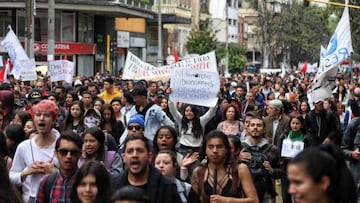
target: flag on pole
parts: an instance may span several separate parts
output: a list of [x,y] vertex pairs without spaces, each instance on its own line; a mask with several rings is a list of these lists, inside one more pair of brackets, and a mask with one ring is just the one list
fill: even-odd
[[10,61],[8,58],[7,60],[3,67],[0,71],[0,82],[4,82],[9,83],[9,80],[7,78],[8,74],[10,74],[12,70],[12,66]]
[[1,42],[1,44],[8,53],[10,57],[10,61],[13,66],[12,72],[10,72],[14,75],[15,79],[19,79],[20,77],[20,61],[23,60],[27,60],[29,59],[26,53],[17,37],[13,31],[10,25],[9,26],[9,30],[6,36]]
[[326,52],[326,51],[325,47],[321,45],[320,48],[320,63],[322,61],[325,56]]
[[306,60],[300,70],[300,73],[301,71],[304,75],[307,71],[307,62]]
[[173,49],[174,62],[176,63],[180,61],[178,56],[177,53],[176,49]]
[[345,7],[341,18],[338,24],[334,33],[331,38],[326,50],[324,57],[320,62],[319,68],[315,76],[312,88],[312,93],[311,97],[314,102],[330,97],[332,89],[335,85],[335,78],[337,74],[339,64],[349,58],[353,50],[352,46],[351,37],[351,31],[350,26],[348,4],[348,0],[345,1],[346,6]]

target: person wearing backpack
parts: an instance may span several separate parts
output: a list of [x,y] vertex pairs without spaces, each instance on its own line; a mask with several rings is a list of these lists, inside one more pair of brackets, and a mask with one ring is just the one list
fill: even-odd
[[247,130],[248,135],[242,142],[243,148],[240,154],[241,161],[245,163],[249,167],[253,180],[260,202],[268,202],[277,195],[274,189],[273,183],[272,179],[276,179],[281,177],[280,160],[278,149],[275,145],[271,144],[265,137],[265,125],[264,121],[260,115],[256,115],[249,121],[248,132]]
[[108,150],[105,143],[105,135],[103,131],[98,127],[92,127],[85,130],[84,135],[84,151],[82,156],[79,161],[79,166],[82,166],[85,162],[90,161],[98,161],[103,164],[108,171],[111,178],[114,178],[119,176],[124,172],[123,167],[123,162],[119,154],[112,150]]
[[70,202],[70,194],[71,188],[75,179],[75,175],[78,169],[77,163],[81,155],[82,141],[80,137],[72,131],[67,131],[60,136],[57,140],[55,146],[55,156],[57,157],[59,164],[59,169],[57,172],[44,176],[40,182],[39,190],[38,191],[36,201],[38,203],[61,203]]

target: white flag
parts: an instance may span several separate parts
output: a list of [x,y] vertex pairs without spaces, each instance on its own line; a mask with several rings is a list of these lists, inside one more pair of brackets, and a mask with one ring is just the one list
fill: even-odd
[[9,31],[6,36],[1,42],[1,44],[8,53],[9,57],[10,55],[10,60],[13,65],[13,68],[12,73],[16,79],[20,79],[20,61],[23,60],[27,60],[29,59],[26,53],[17,37],[11,28],[11,26],[9,26]]
[[325,47],[321,45],[320,48],[320,62],[324,59],[326,52],[326,51]]
[[314,102],[330,97],[332,89],[335,84],[335,78],[337,74],[338,65],[342,62],[349,58],[352,51],[353,51],[351,39],[351,33],[349,17],[348,4],[348,0],[346,0],[346,5],[343,12],[342,16],[338,24],[334,33],[331,38],[325,53],[324,58],[320,62],[320,66],[315,76],[315,77],[312,89],[312,98]]

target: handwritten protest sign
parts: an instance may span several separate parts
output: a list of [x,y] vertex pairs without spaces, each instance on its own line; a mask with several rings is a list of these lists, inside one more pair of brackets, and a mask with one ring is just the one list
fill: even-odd
[[20,79],[23,81],[29,81],[36,80],[37,78],[37,76],[35,66],[36,66],[34,58],[30,59],[22,60],[19,61],[19,67]]
[[123,79],[142,80],[150,80],[157,81],[155,80],[169,81],[172,70],[179,68],[188,68],[198,70],[205,70],[213,72],[217,72],[217,65],[216,61],[215,52],[210,52],[206,54],[202,55],[169,65],[165,66],[156,67],[148,63],[144,62],[139,58],[130,52],[128,52],[125,64],[124,66]]
[[63,80],[71,84],[74,73],[74,63],[70,61],[66,60],[56,60],[54,61],[50,61],[49,64],[49,69],[48,71],[52,81],[61,81]]
[[197,70],[185,68],[177,68],[172,71],[171,78],[171,83],[172,92],[170,96],[170,100],[176,102],[180,102],[209,107],[215,106],[218,100],[217,95],[220,86],[219,75],[217,72],[202,70]]

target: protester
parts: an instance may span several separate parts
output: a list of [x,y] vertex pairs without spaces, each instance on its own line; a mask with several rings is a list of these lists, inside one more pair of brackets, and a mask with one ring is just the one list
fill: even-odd
[[287,169],[287,176],[290,183],[289,192],[292,196],[294,202],[298,202],[317,203],[321,202],[328,203],[342,202],[353,203],[357,202],[357,192],[356,185],[346,164],[344,157],[336,146],[324,144],[317,147],[306,149],[289,162]]
[[46,174],[52,173],[56,171],[55,165],[58,165],[57,159],[54,155],[55,147],[55,142],[60,135],[58,131],[51,129],[57,117],[58,112],[58,108],[54,102],[49,100],[43,100],[32,107],[34,114],[34,120],[38,133],[35,137],[20,143],[16,150],[9,176],[12,182],[22,188],[23,196],[23,200],[26,202],[31,201],[35,201],[41,178]]
[[117,144],[118,145],[119,145],[119,141],[121,136],[124,132],[125,131],[125,127],[123,123],[119,120],[116,119],[116,115],[112,106],[108,104],[105,104],[102,108],[100,112],[102,117],[101,123],[100,125],[101,129],[105,131],[113,136]]
[[194,191],[199,195],[201,203],[214,202],[259,202],[256,193],[255,187],[254,187],[248,167],[244,164],[237,164],[231,165],[229,164],[230,158],[230,145],[227,136],[220,131],[211,131],[205,136],[200,154],[200,160],[207,158],[205,164],[198,167],[194,170],[191,181]]
[[148,95],[146,87],[145,88],[143,85],[137,84],[132,93],[134,97],[134,101],[136,105],[136,110],[138,114],[143,114],[145,123],[144,127],[145,131],[144,132],[145,137],[151,141],[153,141],[155,134],[157,130],[161,125],[165,125],[174,126],[173,122],[166,115],[159,106],[150,101],[147,97]]
[[81,155],[82,141],[80,137],[72,131],[67,131],[60,136],[57,140],[55,146],[55,155],[59,162],[59,169],[57,172],[50,175],[47,175],[42,178],[36,200],[39,203],[62,202],[70,202],[70,196],[71,188],[74,182],[75,178],[75,174],[78,169],[77,163]]
[[98,161],[104,165],[112,178],[119,176],[122,172],[122,161],[120,155],[113,151],[109,150],[105,144],[105,135],[103,131],[99,128],[95,126],[85,130],[83,139],[84,141],[84,152],[82,157],[80,158],[79,163],[80,166],[89,161]]
[[93,107],[99,111],[101,111],[103,104],[104,106],[104,101],[100,98],[98,98],[94,100],[93,103],[94,103]]
[[71,130],[78,134],[79,134],[84,131],[84,125],[83,116],[85,112],[85,110],[81,101],[73,101],[70,106],[70,110],[68,114],[64,120],[61,127],[61,132],[65,132],[66,131]]
[[[16,203],[21,203],[26,202],[22,200],[21,195],[16,188],[12,183],[9,178],[8,171],[6,165],[4,161],[0,161],[0,189],[0,202],[7,203],[7,202]],[[5,158],[1,156],[0,155],[0,160],[2,160]]]
[[217,126],[217,130],[219,130],[228,135],[233,135],[240,134],[242,129],[243,129],[242,124],[239,120],[240,113],[237,108],[233,105],[229,104],[223,111],[223,115],[224,121],[223,121]]
[[116,191],[114,194],[112,198],[112,203],[132,203],[130,202],[139,203],[152,203],[152,202],[149,196],[146,195],[144,190],[141,188],[133,186],[124,186]]
[[9,172],[12,165],[12,157],[7,146],[7,141],[5,136],[1,130],[0,133],[0,158],[3,158],[3,160],[0,159],[0,162],[5,162],[6,167]]
[[116,97],[117,97],[121,98],[122,96],[121,92],[120,92],[114,88],[114,80],[111,78],[106,78],[104,81],[104,91],[99,94],[99,97],[103,99],[105,103],[106,104],[110,104],[111,100]]
[[115,188],[120,188],[127,185],[142,187],[145,191],[147,195],[151,198],[152,202],[161,203],[168,203],[170,202],[179,203],[180,199],[174,185],[156,169],[150,164],[151,153],[149,148],[147,139],[142,136],[135,135],[133,136],[129,136],[125,141],[125,149],[122,155],[125,163],[127,167],[124,174],[115,180]]
[[72,187],[70,196],[72,203],[111,203],[111,198],[112,190],[110,182],[110,178],[107,171],[101,163],[97,162],[90,161],[83,165],[78,171],[76,175],[74,183]]

